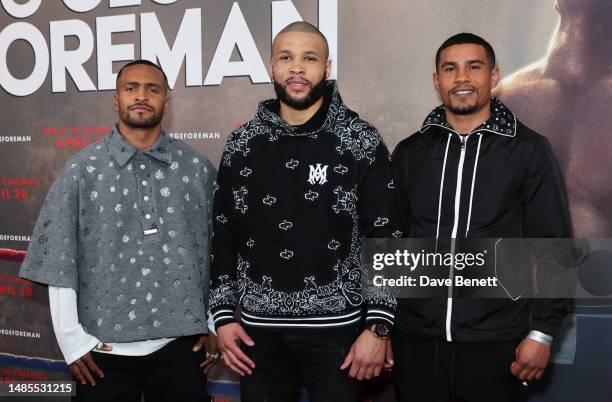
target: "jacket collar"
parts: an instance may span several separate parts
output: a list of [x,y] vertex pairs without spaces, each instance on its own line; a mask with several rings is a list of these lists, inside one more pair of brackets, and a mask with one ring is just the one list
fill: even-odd
[[[490,118],[472,131],[471,133],[484,132],[488,132],[499,135],[508,137],[512,137],[516,136],[517,124],[516,118],[509,108],[502,103],[497,97],[491,97],[491,114]],[[440,127],[453,132],[457,132],[447,123],[445,115],[445,108],[443,104],[437,107],[428,115],[419,131],[423,132],[432,127]]]
[[172,152],[170,152],[171,145],[174,140],[167,135],[164,131],[161,132],[159,137],[153,145],[148,150],[140,150],[127,143],[119,131],[117,123],[115,124],[110,134],[107,138],[109,152],[122,169],[133,156],[135,153],[140,152],[169,165],[172,163]]
[[277,134],[293,136],[313,136],[321,132],[325,132],[333,127],[339,115],[343,113],[346,108],[343,104],[339,92],[336,80],[328,80],[326,83],[327,96],[331,96],[326,118],[322,126],[311,132],[297,132],[296,126],[292,126],[286,123],[278,114],[274,113],[272,105],[277,100],[273,99],[269,99],[259,103],[258,110],[256,114],[256,118],[269,125],[277,129]]

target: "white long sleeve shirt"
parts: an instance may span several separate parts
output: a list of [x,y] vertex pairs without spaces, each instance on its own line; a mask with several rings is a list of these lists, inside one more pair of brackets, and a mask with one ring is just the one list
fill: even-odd
[[[72,363],[92,350],[97,352],[128,356],[142,356],[150,354],[164,347],[176,338],[165,338],[123,343],[106,343],[113,348],[108,353],[94,348],[102,341],[87,333],[78,321],[77,295],[73,288],[49,286],[49,302],[52,321],[54,330],[58,344],[67,364]],[[212,318],[209,313],[208,320],[208,327],[214,334]]]

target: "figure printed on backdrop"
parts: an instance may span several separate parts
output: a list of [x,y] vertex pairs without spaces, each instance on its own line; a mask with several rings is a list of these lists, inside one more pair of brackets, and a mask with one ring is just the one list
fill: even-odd
[[609,17],[612,13],[612,2],[605,0],[556,0],[555,7],[560,16],[559,26],[552,37],[547,55],[541,60],[518,71],[502,81],[495,92],[519,117],[548,138],[558,159],[566,181],[573,228],[577,237],[589,238],[606,237],[612,235],[612,189],[608,173],[612,167],[609,156],[612,152],[612,144],[609,140],[612,104],[612,60],[610,56],[610,39],[612,35],[612,26],[609,22]]

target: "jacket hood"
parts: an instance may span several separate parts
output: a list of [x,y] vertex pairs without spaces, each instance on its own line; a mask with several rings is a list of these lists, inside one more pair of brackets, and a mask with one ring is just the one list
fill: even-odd
[[[491,114],[490,118],[472,131],[471,133],[480,132],[487,132],[508,137],[512,137],[516,136],[517,125],[517,121],[515,116],[506,105],[501,102],[497,97],[491,97]],[[419,131],[424,132],[434,126],[440,127],[453,132],[457,132],[447,122],[445,114],[445,105],[440,105],[432,110],[423,123]]]
[[326,118],[322,126],[311,132],[297,132],[296,127],[288,124],[277,114],[273,110],[273,105],[278,99],[269,99],[259,103],[257,112],[255,118],[277,129],[277,134],[281,135],[298,136],[311,136],[331,129],[335,124],[339,115],[341,114],[341,109],[345,109],[339,93],[338,86],[336,80],[326,80],[326,92],[325,96],[329,96],[331,98]]

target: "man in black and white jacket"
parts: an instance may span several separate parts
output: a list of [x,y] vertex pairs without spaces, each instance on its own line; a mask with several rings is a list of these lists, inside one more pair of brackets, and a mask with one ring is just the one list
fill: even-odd
[[[288,25],[278,34],[273,43],[271,69],[278,99],[261,102],[255,117],[230,135],[221,160],[214,203],[214,224],[212,276],[210,303],[225,364],[241,375],[241,397],[243,401],[286,401],[292,398],[301,373],[311,401],[354,401],[357,397],[357,381],[378,376],[382,368],[392,364],[387,357],[389,332],[393,324],[396,301],[382,292],[364,291],[361,286],[360,242],[362,238],[399,236],[389,153],[378,131],[343,104],[335,81],[327,81],[331,69],[326,38],[313,26],[303,21]],[[238,304],[241,324],[234,319]]]
[[[404,234],[413,238],[459,239],[464,238],[565,238],[571,236],[569,215],[562,177],[547,139],[524,126],[502,102],[491,96],[491,90],[498,82],[500,74],[491,45],[476,35],[463,33],[450,37],[438,50],[433,81],[443,103],[429,114],[420,130],[398,144],[393,154],[397,189],[405,222]],[[399,303],[393,340],[398,398],[402,401],[448,401],[450,393],[471,402],[519,401],[524,399],[526,381],[541,378],[550,356],[550,343],[569,307],[568,299],[506,300],[454,298],[450,293],[448,299],[402,299]]]

